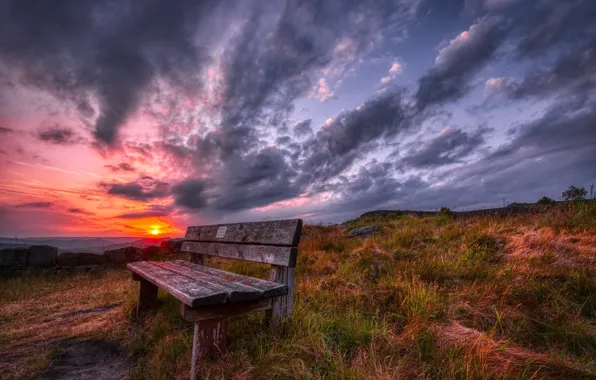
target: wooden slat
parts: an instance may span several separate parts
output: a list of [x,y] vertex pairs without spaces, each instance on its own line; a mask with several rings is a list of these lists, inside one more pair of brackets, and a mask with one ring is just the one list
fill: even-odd
[[276,246],[254,245],[231,244],[225,243],[203,242],[197,242],[185,241],[182,245],[181,251],[204,254],[206,255],[231,258],[249,261],[266,263],[276,265],[292,267],[296,265],[297,247]]
[[259,289],[250,287],[242,284],[229,281],[222,278],[210,275],[185,266],[179,265],[177,261],[170,261],[168,262],[151,262],[154,264],[193,279],[199,284],[215,292],[223,291],[227,293],[227,298],[226,302],[232,302],[230,303],[255,300],[260,298],[263,296],[263,292]]
[[211,289],[202,286],[192,279],[148,262],[137,262],[127,264],[128,269],[132,271],[146,280],[163,289],[184,303],[192,307],[220,304],[225,302],[227,298],[227,292],[223,291],[215,292]]
[[185,267],[195,271],[207,274],[211,276],[218,277],[223,280],[236,283],[258,289],[262,292],[263,297],[273,297],[286,295],[288,292],[288,288],[286,285],[274,282],[246,276],[224,271],[214,268],[202,266],[181,260],[173,260],[177,265]]
[[182,303],[180,306],[180,313],[185,320],[189,322],[195,322],[197,321],[228,317],[243,314],[251,311],[266,310],[271,309],[272,301],[271,297],[259,300],[225,305],[219,305],[196,308],[192,308]]
[[302,224],[302,219],[295,219],[291,220],[282,220],[228,224],[224,224],[203,226],[194,226],[188,227],[185,238],[187,240],[234,243],[255,244],[290,246],[297,246],[299,242]]

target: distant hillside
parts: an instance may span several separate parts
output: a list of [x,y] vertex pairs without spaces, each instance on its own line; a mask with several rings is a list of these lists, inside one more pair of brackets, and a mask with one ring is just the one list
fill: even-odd
[[[484,209],[462,211],[452,210],[447,210],[455,216],[460,216],[464,217],[469,216],[488,215],[492,215],[496,216],[501,215],[508,215],[528,213],[536,212],[540,211],[542,206],[536,203],[510,203],[507,207]],[[402,215],[431,216],[439,214],[443,211],[438,210],[434,211],[397,210],[376,210],[374,211],[370,211],[360,215],[360,218],[375,216],[396,215]],[[561,205],[568,202],[557,201],[552,204],[555,205]]]
[[0,248],[26,247],[33,245],[50,245],[58,248],[60,252],[78,252],[101,253],[105,251],[133,246],[139,248],[143,248],[153,245],[159,246],[162,241],[172,239],[168,237],[139,239],[135,237],[110,237],[94,238],[86,237],[78,238],[60,237],[58,238],[0,238]]

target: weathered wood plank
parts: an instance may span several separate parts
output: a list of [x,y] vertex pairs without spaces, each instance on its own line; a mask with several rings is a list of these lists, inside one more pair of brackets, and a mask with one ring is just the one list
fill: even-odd
[[270,276],[270,280],[278,283],[287,285],[288,289],[287,295],[273,298],[272,301],[272,308],[267,313],[271,326],[274,328],[278,327],[284,319],[290,318],[293,310],[294,286],[294,268],[291,268],[279,266],[272,266]]
[[221,257],[238,259],[248,261],[259,262],[276,265],[293,267],[296,265],[297,247],[253,245],[247,245],[227,243],[201,242],[197,242],[185,241],[182,245],[181,251]]
[[258,289],[261,291],[264,298],[277,296],[286,295],[288,291],[288,287],[284,284],[277,283],[272,281],[263,280],[258,278],[250,277],[234,273],[228,272],[214,268],[196,265],[187,261],[179,260],[171,261],[179,266],[185,267],[195,271],[207,274],[211,276],[218,277],[226,281],[234,282],[243,285]]
[[196,380],[196,375],[197,361],[207,356],[214,357],[226,351],[226,338],[228,326],[228,322],[227,318],[219,318],[217,319],[204,320],[199,322],[195,322],[194,327],[192,358],[190,380]]
[[139,281],[139,288],[137,305],[136,312],[137,318],[139,315],[140,309],[151,305],[156,303],[158,292],[158,287],[152,283],[148,281],[141,278]]
[[228,317],[243,314],[251,311],[266,310],[271,309],[272,302],[271,298],[270,298],[247,302],[202,307],[198,308],[192,308],[182,302],[180,305],[180,313],[185,320],[189,322],[193,322],[210,319]]
[[185,239],[189,240],[219,242],[254,244],[262,244],[288,246],[297,246],[299,241],[302,225],[302,219],[294,219],[292,220],[282,220],[213,225],[205,226],[194,226],[188,227],[186,234]]
[[211,289],[202,286],[192,279],[177,273],[168,270],[149,262],[136,262],[127,264],[127,268],[153,284],[165,290],[173,296],[188,305],[194,307],[205,305],[212,305],[224,303],[227,298],[227,292],[223,291],[215,292]]
[[261,290],[223,279],[185,266],[179,265],[177,261],[172,261],[168,262],[151,262],[154,264],[195,280],[198,284],[212,290],[214,292],[222,291],[227,293],[227,297],[226,302],[238,302],[255,300],[260,298],[264,295]]

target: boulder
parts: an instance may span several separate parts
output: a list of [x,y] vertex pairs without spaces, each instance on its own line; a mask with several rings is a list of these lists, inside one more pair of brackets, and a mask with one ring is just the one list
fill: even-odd
[[128,247],[104,252],[107,262],[111,264],[122,264],[127,262],[142,261],[144,256],[142,250],[138,248],[134,247]]
[[370,225],[350,230],[348,233],[348,237],[352,238],[353,237],[367,237],[380,230],[379,229],[376,225]]
[[160,246],[162,255],[163,254],[171,254],[180,252],[183,241],[183,239],[169,239],[171,240],[163,240]]
[[126,248],[121,248],[123,249],[120,249],[105,251],[104,254],[106,258],[107,263],[114,264],[122,264],[126,262],[126,256],[125,252]]
[[16,248],[11,248],[0,250],[0,267],[25,267],[27,264],[28,252],[28,248],[22,247]]
[[57,264],[60,266],[67,266],[90,265],[102,265],[106,263],[106,258],[104,254],[83,253],[71,252],[64,252],[59,254],[57,258]]
[[160,247],[156,246],[149,246],[142,249],[143,255],[143,259],[155,258],[155,257],[159,256],[160,252]]
[[126,261],[129,262],[140,261],[144,260],[143,252],[140,248],[134,247],[129,247],[125,248],[125,253]]
[[58,253],[58,248],[47,245],[35,245],[29,247],[28,264],[29,266],[38,267],[51,267],[56,265]]

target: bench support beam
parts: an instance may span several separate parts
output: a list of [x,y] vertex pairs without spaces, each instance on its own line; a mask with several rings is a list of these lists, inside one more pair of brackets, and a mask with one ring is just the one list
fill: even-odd
[[140,309],[144,308],[144,307],[152,305],[156,303],[158,292],[158,287],[150,282],[139,277],[139,290],[137,306],[136,313],[138,318]]
[[272,308],[266,312],[266,315],[272,328],[276,328],[280,326],[283,320],[290,318],[293,310],[294,278],[294,268],[282,266],[273,265],[270,274],[270,280],[282,284],[287,285],[288,289],[288,293],[284,296],[274,297],[272,300]]
[[227,317],[222,318],[218,318],[198,321],[194,323],[194,330],[192,352],[192,358],[190,378],[192,380],[196,380],[197,361],[207,357],[215,357],[226,350],[226,339],[228,323]]

